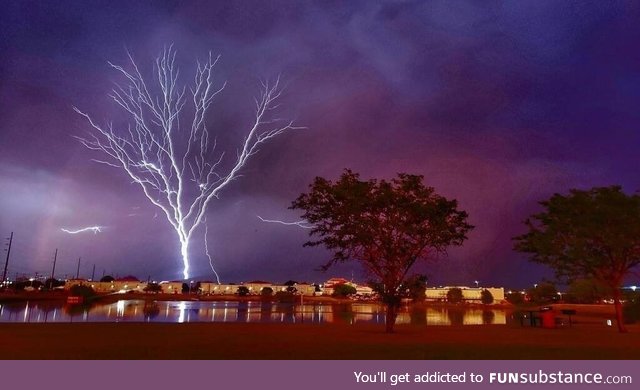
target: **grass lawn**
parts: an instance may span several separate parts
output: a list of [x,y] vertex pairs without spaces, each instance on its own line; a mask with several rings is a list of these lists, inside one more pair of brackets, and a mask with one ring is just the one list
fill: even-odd
[[356,324],[323,324],[197,323],[179,324],[163,323],[78,323],[18,324],[4,323],[0,325],[0,348],[5,359],[640,359],[640,326],[634,325],[627,334],[618,334],[614,327],[586,324],[570,328],[546,329],[512,326],[397,326],[396,334],[384,334],[382,325]]

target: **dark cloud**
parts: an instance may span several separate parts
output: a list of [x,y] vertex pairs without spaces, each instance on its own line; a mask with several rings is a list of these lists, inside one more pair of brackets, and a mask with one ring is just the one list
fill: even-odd
[[[401,171],[423,174],[426,182],[444,195],[458,199],[476,226],[464,247],[451,250],[448,257],[426,268],[434,283],[469,283],[477,279],[496,284],[524,285],[549,274],[511,251],[511,237],[522,231],[522,220],[536,209],[536,202],[560,190],[621,183],[629,192],[638,189],[640,70],[638,5],[627,2],[579,2],[521,1],[512,3],[395,1],[391,2],[263,1],[120,2],[108,1],[59,4],[48,2],[14,2],[3,5],[0,20],[2,58],[0,71],[0,232],[16,231],[15,272],[47,271],[54,248],[60,247],[70,274],[78,256],[108,272],[171,279],[180,276],[177,241],[166,222],[119,170],[89,162],[93,155],[71,138],[88,130],[71,108],[78,105],[101,121],[123,122],[124,116],[104,97],[118,77],[105,62],[125,63],[128,49],[145,68],[164,45],[172,43],[177,47],[183,76],[191,74],[194,59],[206,56],[209,50],[222,55],[218,81],[228,80],[228,87],[209,117],[224,149],[233,151],[251,120],[252,99],[259,79],[283,74],[288,86],[282,113],[308,127],[267,144],[211,208],[207,218],[215,263],[225,280],[297,278],[316,281],[327,277],[314,270],[329,257],[325,250],[302,248],[306,231],[259,222],[257,216],[295,220],[297,215],[286,207],[317,175],[336,177],[348,166],[366,177],[390,177]],[[211,277],[201,240],[193,244],[195,274]],[[107,225],[104,233],[70,236],[60,232],[60,226]],[[331,274],[362,275],[358,265],[345,265]]]

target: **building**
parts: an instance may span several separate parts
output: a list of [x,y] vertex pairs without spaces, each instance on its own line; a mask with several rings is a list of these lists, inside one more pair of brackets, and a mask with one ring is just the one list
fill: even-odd
[[445,287],[441,287],[427,288],[425,291],[425,296],[427,301],[434,301],[447,302],[447,293],[454,288],[458,288],[462,290],[463,300],[469,303],[481,303],[481,294],[483,290],[488,290],[492,295],[494,299],[494,304],[502,303],[505,299],[504,288],[488,287],[478,287],[454,286],[449,286]]

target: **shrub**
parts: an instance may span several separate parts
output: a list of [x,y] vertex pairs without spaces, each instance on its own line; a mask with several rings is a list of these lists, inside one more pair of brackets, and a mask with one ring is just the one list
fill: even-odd
[[451,288],[447,293],[447,302],[455,304],[461,303],[463,300],[463,294],[462,289],[455,287],[457,288]]
[[627,298],[626,302],[623,307],[623,316],[624,322],[628,324],[635,323],[640,321],[640,294],[636,293],[626,297]]
[[356,293],[356,288],[351,285],[347,284],[339,284],[334,287],[333,296],[342,298],[357,294]]
[[260,293],[263,298],[269,298],[273,296],[273,289],[270,287],[263,287]]
[[517,291],[513,292],[511,292],[506,294],[505,299],[510,303],[514,305],[521,305],[525,302],[523,294]]
[[157,283],[148,283],[147,286],[145,286],[143,290],[146,292],[157,293],[163,292],[162,291],[162,287]]
[[246,286],[239,286],[236,291],[239,296],[245,296],[249,295],[250,291],[249,290]]
[[295,300],[295,296],[293,293],[286,291],[279,291],[275,293],[275,299],[279,302],[294,302]]
[[77,284],[78,285],[73,285],[70,289],[70,295],[75,296],[79,296],[85,298],[85,299],[91,297],[95,295],[95,292],[93,288],[87,285],[83,285]]
[[100,282],[113,282],[115,279],[110,275],[105,275],[107,276],[103,276],[100,280]]
[[492,294],[489,290],[485,289],[481,291],[481,302],[486,305],[491,304],[494,302],[494,298]]

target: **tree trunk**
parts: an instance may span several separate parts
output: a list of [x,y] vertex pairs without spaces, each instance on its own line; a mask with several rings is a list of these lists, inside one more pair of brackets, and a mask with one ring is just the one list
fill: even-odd
[[620,301],[620,296],[621,296],[619,287],[613,288],[613,296],[616,315],[616,320],[619,332],[624,333],[628,332],[624,324],[623,314],[622,309],[622,305]]
[[397,306],[394,304],[387,304],[386,318],[385,329],[386,333],[394,333],[394,326],[396,321],[397,313]]

